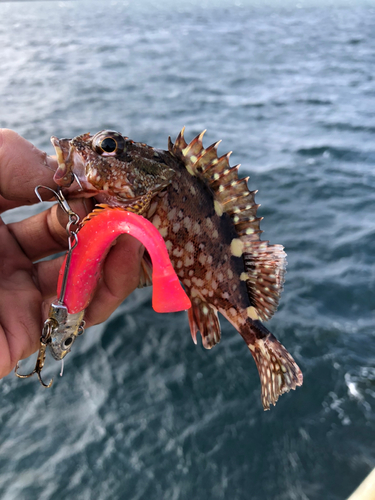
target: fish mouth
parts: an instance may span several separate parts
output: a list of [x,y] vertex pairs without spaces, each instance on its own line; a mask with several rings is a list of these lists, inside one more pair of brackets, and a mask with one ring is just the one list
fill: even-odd
[[64,194],[70,197],[93,197],[98,191],[85,179],[85,165],[83,160],[71,143],[72,139],[59,139],[53,135],[51,138],[51,142],[55,149],[58,165],[53,178],[56,184],[62,188]]
[[74,180],[73,169],[73,164],[71,158],[71,154],[70,139],[59,139],[53,135],[51,138],[51,142],[55,149],[58,165],[53,178],[57,185],[64,187],[68,187],[72,184]]

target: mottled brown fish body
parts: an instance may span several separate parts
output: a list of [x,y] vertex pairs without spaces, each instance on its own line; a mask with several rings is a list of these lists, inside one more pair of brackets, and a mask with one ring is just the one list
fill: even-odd
[[[86,134],[69,141],[69,152],[66,143],[53,139],[60,165],[54,180],[66,186],[66,179],[75,177],[83,190],[95,194],[96,199],[111,206],[121,206],[141,214],[150,219],[165,240],[172,264],[192,301],[192,307],[188,312],[191,333],[195,343],[197,331],[201,332],[203,345],[210,349],[221,339],[220,326],[217,312],[222,313],[243,337],[251,352],[258,368],[262,386],[262,401],[265,409],[276,402],[279,395],[302,384],[302,373],[290,355],[260,321],[269,319],[276,310],[284,279],[285,254],[281,245],[272,245],[260,240],[260,218],[256,218],[255,192],[248,191],[246,179],[238,179],[237,167],[229,167],[229,155],[217,156],[217,143],[205,149],[202,143],[203,133],[187,144],[181,132],[174,144],[169,140],[169,151],[156,150],[144,144],[136,143],[112,131],[103,131],[92,137]],[[150,282],[151,272],[146,258],[143,264],[142,286]]]
[[179,277],[192,298],[197,298],[208,303],[208,307],[229,311],[232,308],[236,308],[242,319],[242,311],[250,305],[245,282],[239,280],[239,276],[245,271],[242,257],[237,257],[231,254],[231,242],[238,236],[228,214],[223,214],[219,217],[215,211],[212,192],[198,179],[190,175],[185,169],[176,172],[177,179],[167,188],[166,193],[161,195],[161,199],[151,220],[158,229],[165,240],[170,256],[171,261]]

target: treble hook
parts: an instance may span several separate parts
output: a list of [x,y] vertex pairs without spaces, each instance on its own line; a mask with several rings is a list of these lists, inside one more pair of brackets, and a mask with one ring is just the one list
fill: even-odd
[[49,318],[45,321],[40,342],[40,346],[34,370],[31,373],[23,375],[18,373],[19,363],[17,363],[15,369],[15,373],[18,378],[25,379],[30,377],[36,373],[40,382],[42,386],[46,388],[50,388],[53,382],[53,379],[50,380],[49,385],[45,384],[41,376],[41,372],[44,366],[45,361],[46,357],[46,350],[48,343],[50,337],[52,332],[54,321]]

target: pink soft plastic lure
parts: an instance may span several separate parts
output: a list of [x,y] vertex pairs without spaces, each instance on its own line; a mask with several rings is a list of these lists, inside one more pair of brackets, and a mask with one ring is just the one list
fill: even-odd
[[[50,316],[54,322],[49,344],[52,355],[56,359],[62,359],[70,350],[75,339],[80,333],[85,310],[88,306],[98,283],[105,258],[114,240],[122,234],[130,234],[141,242],[147,250],[151,258],[152,264],[152,280],[153,288],[152,305],[155,311],[160,313],[173,312],[189,309],[191,305],[190,300],[184,291],[171,264],[164,240],[153,224],[143,217],[120,208],[110,208],[106,206],[102,206],[89,215],[85,220],[78,234],[78,245],[72,251],[63,302],[56,302],[51,305]],[[65,267],[66,258],[60,271],[56,295],[60,295]]]
[[[103,262],[114,240],[122,234],[130,234],[141,242],[150,254],[153,266],[152,278],[153,288],[152,305],[155,311],[161,313],[174,312],[188,309],[192,306],[190,300],[185,293],[171,264],[164,240],[153,224],[143,217],[120,208],[104,208],[106,209],[95,210],[88,220],[79,231],[79,243],[72,254],[64,300],[69,313],[73,314],[86,309],[94,292],[100,276]],[[57,293],[60,294],[64,269],[64,264],[60,271]]]

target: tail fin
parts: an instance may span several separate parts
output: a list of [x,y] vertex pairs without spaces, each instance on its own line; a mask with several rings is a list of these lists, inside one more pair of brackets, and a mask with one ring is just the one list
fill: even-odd
[[303,376],[300,369],[292,357],[288,352],[268,330],[258,321],[247,322],[246,331],[242,331],[241,334],[246,342],[252,354],[258,369],[261,382],[262,394],[262,403],[265,410],[269,410],[271,404],[275,405],[280,395],[302,385],[303,381]]

